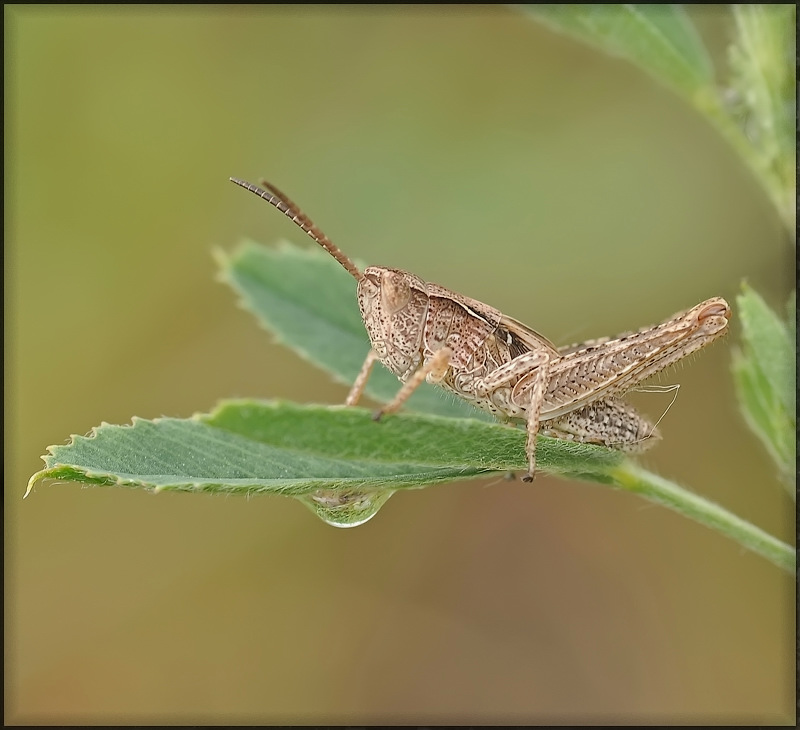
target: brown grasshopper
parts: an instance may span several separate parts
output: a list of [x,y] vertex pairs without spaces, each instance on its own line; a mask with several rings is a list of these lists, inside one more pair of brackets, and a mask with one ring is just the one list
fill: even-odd
[[620,397],[639,383],[715,340],[726,331],[731,312],[725,299],[713,297],[658,324],[613,338],[597,339],[559,349],[543,336],[518,321],[485,304],[423,280],[411,273],[394,268],[370,266],[362,272],[281,190],[262,180],[263,189],[237,178],[230,180],[258,195],[287,216],[340,263],[356,279],[358,304],[372,346],[346,400],[346,405],[356,405],[377,359],[403,382],[394,399],[376,412],[375,419],[398,410],[423,381],[440,385],[473,404],[505,420],[525,420],[528,469],[523,481],[534,479],[536,438],[540,430],[546,435],[630,451],[647,449],[658,436],[654,426]]

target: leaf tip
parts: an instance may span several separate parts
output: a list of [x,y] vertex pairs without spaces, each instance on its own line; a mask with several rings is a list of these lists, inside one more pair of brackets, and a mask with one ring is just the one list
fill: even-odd
[[230,285],[231,281],[230,271],[232,264],[232,259],[228,252],[216,245],[211,251],[211,256],[217,267],[215,277],[216,282]]
[[34,486],[41,478],[43,474],[41,470],[32,475],[27,484],[26,490],[23,496],[23,499],[26,499],[32,491]]
[[741,299],[743,297],[747,297],[752,295],[755,293],[753,289],[750,285],[746,278],[743,278],[740,283],[740,292],[737,296],[737,299]]
[[211,250],[211,255],[215,262],[222,268],[226,267],[230,260],[227,252],[220,246],[214,246]]

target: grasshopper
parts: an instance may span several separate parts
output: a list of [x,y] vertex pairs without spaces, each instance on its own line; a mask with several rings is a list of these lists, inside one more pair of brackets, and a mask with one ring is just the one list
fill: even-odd
[[654,426],[620,397],[646,379],[724,335],[732,312],[724,298],[710,298],[656,325],[614,337],[593,340],[559,349],[541,334],[496,309],[400,269],[370,266],[361,271],[282,191],[262,180],[262,188],[234,177],[229,180],[255,194],[286,215],[348,271],[356,279],[358,305],[372,346],[346,399],[346,405],[357,405],[376,360],[390,370],[403,383],[394,398],[375,413],[375,420],[398,410],[423,381],[436,384],[504,420],[525,421],[528,470],[523,480],[532,482],[536,464],[536,436],[540,434],[631,451],[647,449],[659,436]]

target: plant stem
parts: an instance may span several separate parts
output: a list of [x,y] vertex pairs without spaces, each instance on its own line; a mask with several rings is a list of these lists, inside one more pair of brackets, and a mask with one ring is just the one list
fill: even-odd
[[794,574],[796,569],[796,557],[794,548],[712,502],[694,494],[674,483],[637,466],[629,461],[625,461],[621,465],[610,470],[610,475],[616,485],[628,491],[639,494],[652,501],[665,506],[715,530],[734,540],[744,547],[761,555],[786,571]]
[[773,168],[762,158],[741,129],[721,105],[716,97],[704,91],[695,95],[693,101],[696,107],[738,153],[743,162],[747,165],[766,193],[790,236],[794,239],[796,235],[796,211],[794,203],[794,192],[790,190]]

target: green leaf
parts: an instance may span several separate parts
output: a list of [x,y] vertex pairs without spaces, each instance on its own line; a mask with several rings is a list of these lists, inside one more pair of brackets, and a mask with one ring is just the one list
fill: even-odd
[[[527,469],[524,431],[515,427],[482,421],[404,412],[387,416],[377,424],[366,409],[338,406],[299,405],[283,401],[266,402],[242,400],[222,402],[211,415],[197,417],[203,422],[220,429],[278,447],[333,458],[380,463],[405,463],[437,468],[448,467],[479,473]],[[566,474],[582,474],[603,471],[621,462],[622,454],[604,448],[541,436],[536,458],[541,469]],[[397,486],[420,486],[416,479],[413,484]]]
[[[246,495],[269,493],[295,497],[327,523],[348,528],[369,520],[396,490],[527,468],[524,431],[500,424],[400,412],[376,424],[366,409],[243,400],[224,402],[210,414],[199,414],[190,419],[135,419],[131,426],[100,425],[90,436],[74,436],[68,445],[51,446],[44,460],[47,467],[30,478],[28,493],[39,480],[50,479],[105,486],[114,485],[158,491],[199,491]],[[540,437],[537,452],[539,468],[577,478],[618,486],[681,513],[728,536],[792,573],[794,569],[793,549],[715,504],[631,464],[620,453],[599,447]]]
[[[371,346],[357,306],[355,281],[329,254],[318,248],[300,248],[284,242],[273,249],[246,240],[229,257],[222,252],[215,252],[222,270],[222,276],[240,295],[242,305],[256,316],[263,327],[275,334],[277,340],[289,346],[303,357],[333,375],[336,380],[349,386],[354,382]],[[491,417],[443,390],[424,383],[411,397],[404,408],[411,411],[492,421]],[[389,402],[401,387],[399,380],[379,364],[374,369],[365,389],[368,396],[381,403]]]
[[630,5],[547,5],[525,4],[514,6],[556,31],[570,35],[615,56],[627,59],[682,96],[708,120],[737,152],[741,159],[751,170],[774,205],[790,236],[796,237],[795,130],[796,87],[795,68],[795,5],[733,5],[732,10],[736,34],[730,50],[731,79],[718,86],[710,57],[693,23],[681,6],[648,4]]
[[791,323],[783,323],[755,291],[744,283],[742,293],[737,299],[742,330],[743,350],[734,353],[733,372],[741,409],[748,425],[764,444],[778,466],[782,478],[788,487],[790,494],[795,495],[796,419],[795,390],[796,384],[794,330],[793,326],[794,298],[790,300]]
[[[367,409],[244,400],[223,402],[213,413],[186,419],[134,419],[132,426],[100,425],[89,437],[74,436],[68,445],[51,446],[44,460],[47,467],[30,478],[29,489],[40,479],[55,479],[97,485],[115,485],[161,491],[195,491],[245,494],[269,493],[308,498],[312,507],[338,508],[337,520],[328,512],[326,522],[363,523],[351,518],[354,502],[362,512],[366,502],[377,509],[393,491],[526,468],[525,434],[521,429],[474,420],[405,413],[393,415],[376,424]],[[604,472],[623,461],[620,453],[593,446],[542,438],[537,458],[542,469],[580,476]]]
[[709,88],[713,82],[713,68],[707,52],[692,22],[681,7],[676,5],[524,4],[517,6],[553,29],[574,36],[611,54],[632,61],[660,81],[682,92],[690,99],[699,90]]
[[[190,419],[134,419],[132,426],[100,425],[88,436],[73,436],[70,444],[50,446],[44,460],[47,468],[33,478],[71,479],[77,473],[80,480],[98,484],[142,487],[160,491],[164,490],[255,493],[277,493],[295,497],[322,488],[413,488],[432,483],[527,467],[524,430],[480,421],[400,412],[375,423],[367,409],[341,406],[301,405],[283,401],[236,400],[222,402],[211,414],[197,414]],[[621,462],[622,454],[604,448],[543,437],[537,458],[542,469],[582,474],[605,470]]]
[[729,50],[731,72],[730,89],[731,103],[729,107],[742,126],[750,142],[757,151],[759,164],[765,177],[771,181],[773,196],[781,196],[780,203],[791,222],[795,219],[796,206],[795,119],[796,88],[795,57],[795,32],[796,8],[795,4],[775,5],[735,4],[731,6],[736,29],[735,41]]

